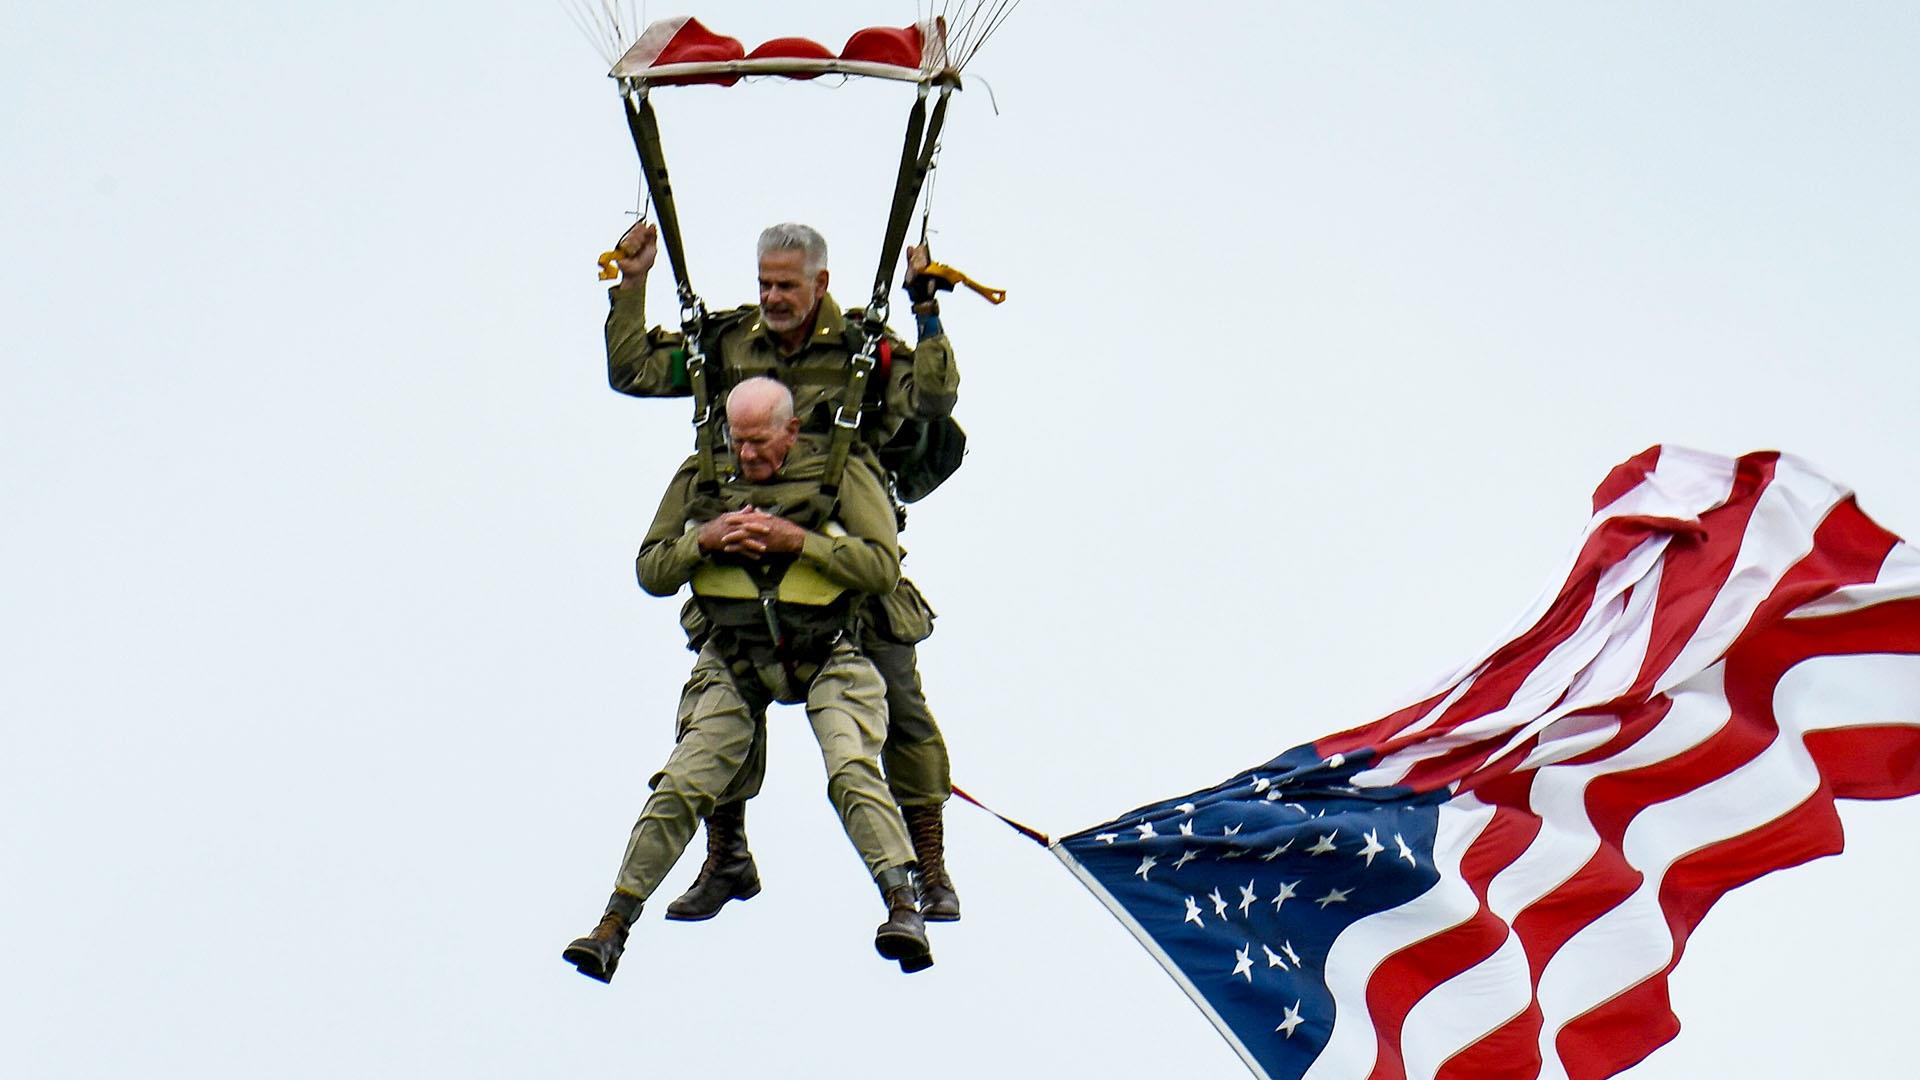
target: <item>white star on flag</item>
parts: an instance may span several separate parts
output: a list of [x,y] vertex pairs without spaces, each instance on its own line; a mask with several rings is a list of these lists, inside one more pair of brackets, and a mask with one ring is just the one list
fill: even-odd
[[1377,830],[1369,830],[1365,835],[1365,846],[1357,853],[1365,858],[1366,864],[1370,869],[1373,856],[1386,850],[1378,841]]
[[1218,888],[1216,888],[1208,894],[1213,904],[1217,916],[1224,920],[1226,917],[1225,913],[1229,904],[1220,894]]
[[1301,960],[1291,945],[1289,941],[1283,942],[1282,951],[1296,967],[1301,966]]
[[1194,824],[1190,821],[1186,821],[1179,824],[1179,835],[1182,837],[1192,837],[1194,834]]
[[1398,850],[1397,857],[1404,858],[1409,864],[1417,868],[1418,864],[1414,854],[1401,835],[1396,833],[1394,839]]
[[1190,861],[1197,857],[1197,852],[1193,850],[1185,850],[1173,865],[1173,869],[1178,869]]
[[1280,892],[1274,899],[1274,906],[1277,913],[1285,900],[1295,896],[1297,887],[1302,883],[1298,881],[1291,883],[1281,883]]
[[1111,845],[1118,838],[1116,833],[1107,832],[1098,834],[1095,838],[1100,843]]
[[1248,983],[1252,982],[1251,970],[1252,964],[1250,953],[1251,946],[1249,946],[1236,950],[1236,962],[1231,975],[1244,975]]
[[1185,900],[1186,912],[1182,922],[1191,922],[1204,929],[1204,925],[1199,907],[1192,896],[1187,896]]
[[1153,855],[1148,855],[1143,858],[1140,864],[1133,873],[1141,877],[1143,881],[1148,879],[1149,871],[1157,864],[1157,860]]
[[1287,842],[1260,856],[1262,861],[1270,861],[1289,850],[1295,838],[1290,838]]
[[1254,883],[1251,879],[1246,886],[1240,887],[1241,899],[1238,906],[1244,918],[1254,902],[1258,899],[1253,890]]
[[1286,961],[1269,947],[1262,943],[1262,948],[1267,960],[1268,967],[1278,967],[1283,970],[1289,970]]
[[1277,1032],[1284,1031],[1289,1040],[1295,1028],[1304,1021],[1299,1011],[1300,1000],[1296,1000],[1293,1006],[1285,1009],[1282,1023],[1273,1030]]
[[1320,837],[1316,844],[1308,849],[1308,853],[1316,856],[1333,852],[1336,848],[1332,841],[1338,834],[1338,829],[1334,832]]
[[1331,889],[1327,895],[1314,902],[1324,909],[1331,904],[1345,902],[1354,890]]
[[1155,837],[1157,835],[1151,822],[1144,822],[1136,827],[1140,834],[1139,839],[1143,840]]
[[1271,781],[1265,778],[1256,777],[1253,782],[1253,791],[1258,793],[1267,791],[1271,786]]
[[1191,815],[1196,808],[1195,804],[1188,802],[1176,805],[1175,809],[1186,815]]

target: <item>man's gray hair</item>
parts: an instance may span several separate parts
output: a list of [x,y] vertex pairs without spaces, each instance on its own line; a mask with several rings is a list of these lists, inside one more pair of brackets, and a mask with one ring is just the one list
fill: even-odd
[[774,251],[798,250],[804,253],[806,271],[811,274],[828,268],[827,242],[819,232],[804,224],[788,222],[771,226],[762,231],[758,240],[756,258],[761,258]]

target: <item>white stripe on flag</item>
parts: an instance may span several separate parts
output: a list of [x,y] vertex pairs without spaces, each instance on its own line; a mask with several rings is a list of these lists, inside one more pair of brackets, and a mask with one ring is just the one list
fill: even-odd
[[1770,596],[1781,577],[1812,550],[1816,528],[1849,492],[1805,468],[1798,460],[1784,456],[1777,461],[1773,481],[1761,492],[1744,533],[1734,568],[1690,640],[1652,689],[1657,693],[1692,674],[1721,655],[1746,626],[1757,608]]
[[1523,912],[1551,893],[1587,864],[1599,848],[1599,837],[1584,805],[1588,788],[1598,778],[1645,767],[1689,751],[1723,728],[1730,716],[1720,684],[1723,669],[1718,665],[1701,675],[1701,686],[1676,697],[1668,714],[1638,741],[1606,759],[1578,766],[1563,766],[1538,772],[1529,789],[1529,808],[1543,820],[1543,826],[1522,856],[1495,875],[1488,889],[1488,908],[1510,926]]
[[1777,722],[1784,733],[1792,734],[1861,726],[1920,726],[1920,655],[1875,653],[1820,656],[1800,662],[1782,677],[1776,689],[1774,704]]
[[[1545,966],[1538,991],[1543,1017],[1540,1046],[1550,1058],[1554,1038],[1564,1024],[1664,970],[1673,957],[1673,936],[1659,897],[1667,872],[1679,858],[1773,822],[1804,802],[1819,785],[1818,771],[1800,739],[1791,736],[1777,738],[1756,757],[1726,775],[1638,813],[1620,844],[1627,862],[1645,876],[1631,897],[1579,930]],[[1542,1076],[1565,1075],[1556,1057]]]
[[1510,932],[1492,956],[1444,982],[1420,1000],[1409,1013],[1401,1036],[1408,1080],[1432,1078],[1449,1059],[1523,1012],[1532,1001],[1531,978],[1525,952],[1518,937]]
[[1425,730],[1467,688],[1471,680],[1500,649],[1534,627],[1550,609],[1576,568],[1589,539],[1614,518],[1641,516],[1691,521],[1729,501],[1736,472],[1736,459],[1683,448],[1663,446],[1653,472],[1636,486],[1596,512],[1570,550],[1559,573],[1514,622],[1477,652],[1474,659],[1402,699],[1410,703],[1430,697],[1453,685],[1456,691],[1419,721],[1400,730],[1403,735]]
[[1302,1080],[1326,1080],[1366,1075],[1377,1055],[1377,1035],[1366,1004],[1367,985],[1380,963],[1400,950],[1468,920],[1479,908],[1479,901],[1459,875],[1460,860],[1494,816],[1494,809],[1466,796],[1440,808],[1432,859],[1441,876],[1435,886],[1412,901],[1362,918],[1341,932],[1330,948],[1323,973],[1334,1000],[1334,1025],[1327,1045]]
[[[1631,649],[1636,641],[1643,652],[1651,631],[1652,609],[1658,585],[1662,557],[1671,537],[1664,535],[1645,540],[1628,556],[1603,574],[1581,626],[1555,645],[1522,682],[1507,705],[1386,758],[1354,777],[1357,786],[1390,786],[1399,782],[1414,765],[1520,724],[1510,741],[1522,740],[1572,709],[1564,708],[1548,712],[1574,686],[1591,677],[1596,664],[1607,657],[1606,675],[1619,679],[1619,689],[1583,699],[1588,704],[1608,700],[1630,687],[1638,672],[1639,658],[1618,658],[1618,650]],[[1641,589],[1639,584],[1651,579],[1653,588]]]

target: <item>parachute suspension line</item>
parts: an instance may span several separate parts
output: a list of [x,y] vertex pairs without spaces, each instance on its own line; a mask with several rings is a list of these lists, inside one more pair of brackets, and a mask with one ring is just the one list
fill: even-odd
[[947,52],[954,70],[963,69],[968,65],[988,38],[992,35],[1019,4],[1019,0],[947,0],[942,5],[939,17],[946,25]]
[[940,147],[936,144],[930,159],[924,184],[925,196],[922,204],[921,225],[918,243],[923,246],[927,245],[929,240],[931,210],[935,193]]
[[644,2],[636,15],[634,0],[559,0],[560,5],[570,19],[610,67],[616,63],[637,38],[645,23]]
[[707,310],[690,282],[675,204],[662,150],[657,122],[645,84],[628,83],[624,88],[623,102],[647,189],[651,193],[659,235],[676,282],[684,343],[686,371],[695,408],[693,423],[696,435],[698,489],[704,494],[718,490],[716,461],[720,411],[715,410],[704,343]]

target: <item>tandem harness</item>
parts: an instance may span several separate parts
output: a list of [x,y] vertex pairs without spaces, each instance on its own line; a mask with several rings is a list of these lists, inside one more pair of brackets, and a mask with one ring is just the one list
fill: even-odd
[[[805,700],[806,691],[842,637],[858,637],[859,617],[854,594],[796,556],[760,560],[726,559],[707,562],[696,571],[691,582],[695,600],[712,636],[737,678],[752,673],[775,699],[789,704]],[[832,508],[816,497],[801,497],[792,507],[779,507],[785,517],[830,535],[845,535],[845,530],[825,516]],[[722,508],[736,509],[718,496],[689,505],[690,516],[698,521],[709,518]]]

